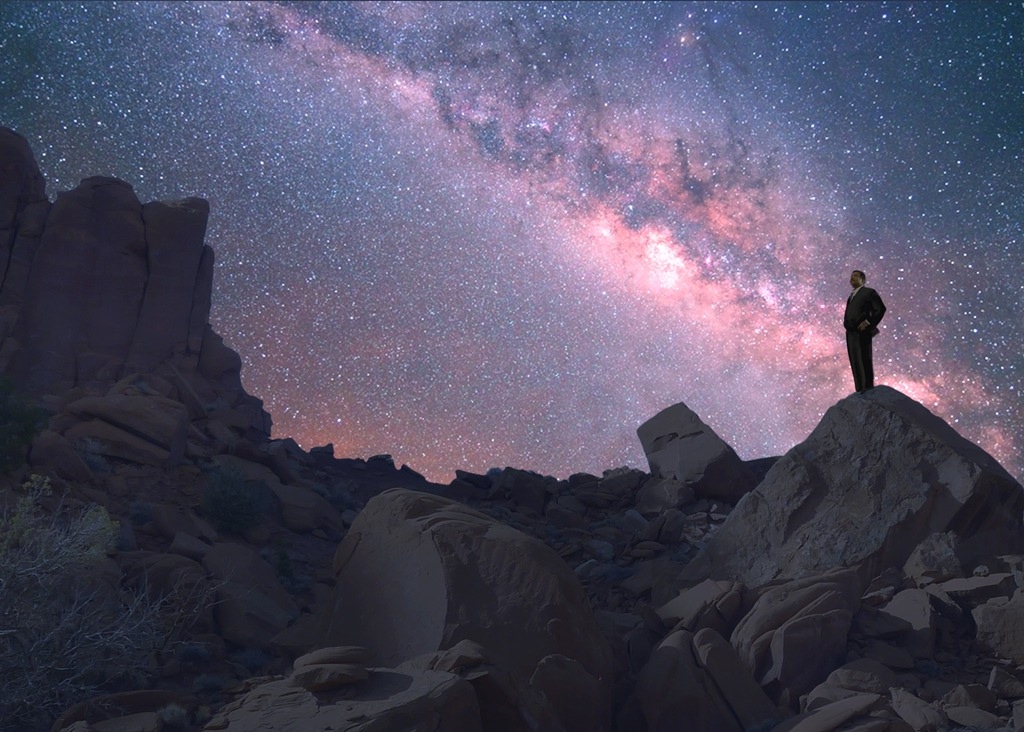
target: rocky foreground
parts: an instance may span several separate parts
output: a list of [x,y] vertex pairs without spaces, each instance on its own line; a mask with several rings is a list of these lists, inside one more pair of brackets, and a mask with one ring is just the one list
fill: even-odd
[[[270,440],[270,418],[240,386],[240,360],[208,326],[213,254],[203,243],[208,208],[200,200],[142,205],[121,180],[91,178],[50,204],[28,145],[12,131],[0,131],[0,372],[46,409],[46,425],[29,447],[26,466],[0,479],[4,503],[10,507],[30,474],[47,476],[66,507],[102,504],[118,522],[116,544],[100,566],[110,591],[139,590],[187,619],[146,661],[51,721],[53,731],[259,730],[631,732],[1024,729],[1024,491],[990,456],[910,398],[886,386],[844,399],[828,410],[808,439],[781,457],[746,463],[683,403],[668,408],[637,429],[650,471],[622,468],[560,480],[511,467],[481,475],[459,471],[451,485],[435,485],[384,455],[366,460],[337,459],[329,445],[306,452],[290,440]],[[227,474],[245,488],[237,506],[259,505],[244,523],[207,499]],[[30,729],[21,722],[0,720],[0,729]]]

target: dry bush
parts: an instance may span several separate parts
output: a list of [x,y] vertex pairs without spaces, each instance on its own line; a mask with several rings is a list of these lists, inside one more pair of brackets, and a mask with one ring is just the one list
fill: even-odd
[[210,476],[202,497],[202,514],[221,531],[241,535],[258,524],[265,518],[268,508],[270,495],[267,486],[263,482],[249,480],[236,471],[225,471],[215,470]]
[[154,652],[165,647],[182,629],[188,614],[180,614],[164,599],[148,597],[145,588],[127,589],[104,579],[100,569],[117,535],[117,525],[102,506],[93,506],[80,510],[44,510],[41,503],[50,493],[49,480],[33,475],[13,509],[0,513],[0,690],[0,730],[46,730],[59,713],[74,703],[109,690],[139,685],[139,674],[151,667]]

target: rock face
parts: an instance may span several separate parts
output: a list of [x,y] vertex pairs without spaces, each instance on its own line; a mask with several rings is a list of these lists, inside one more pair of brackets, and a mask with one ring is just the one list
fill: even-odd
[[686,568],[685,578],[733,579],[755,587],[777,578],[802,578],[837,567],[860,566],[862,577],[871,578],[887,567],[901,567],[927,536],[948,531],[955,538],[957,559],[964,564],[984,555],[1019,550],[1024,496],[1021,486],[988,454],[965,439],[920,404],[891,388],[880,386],[864,395],[850,396],[831,407],[809,437],[778,461],[755,490],[743,498],[695,561]]
[[[318,638],[322,644],[366,646],[375,665],[393,666],[423,654],[449,649],[460,641],[471,640],[484,648],[494,664],[505,670],[522,689],[554,698],[561,696],[557,688],[530,688],[530,678],[545,679],[543,660],[554,655],[573,660],[607,692],[611,676],[611,653],[576,577],[560,557],[543,543],[460,504],[438,496],[394,488],[373,498],[355,521],[335,557],[336,586]],[[607,729],[606,721],[593,729]],[[607,720],[608,712],[596,716]]]
[[637,703],[648,729],[720,732],[770,728],[780,715],[762,689],[743,665],[732,647],[713,630],[706,628],[694,635],[685,630],[675,630],[660,642],[638,678],[636,690]]
[[19,304],[24,295],[30,265],[50,209],[50,204],[45,194],[45,184],[26,139],[11,131],[0,127],[0,251],[3,255],[0,261],[0,319],[0,336],[6,338],[17,317]]
[[187,388],[244,414],[254,432],[269,435],[270,421],[260,401],[243,392],[240,379],[240,359],[222,343],[209,324],[214,252],[204,242],[209,206],[202,198],[141,204],[129,183],[109,177],[86,177],[75,190],[60,193],[52,206],[45,197],[43,180],[25,139],[0,127],[0,328],[0,373],[10,379],[19,390],[31,395],[63,394],[78,386],[98,394],[129,374],[174,372],[187,382]]
[[846,569],[818,577],[792,581],[772,588],[762,595],[733,631],[731,641],[745,665],[760,685],[778,697],[798,697],[820,683],[845,655],[847,636],[854,614],[859,607],[862,587],[855,571]]
[[[637,433],[649,462],[652,475],[669,488],[659,491],[673,498],[679,495],[680,485],[686,486],[698,497],[718,498],[733,504],[758,483],[755,474],[719,436],[682,402],[661,411],[638,428]],[[653,484],[645,487],[645,491],[660,494]],[[660,508],[677,508],[677,505],[664,505]]]

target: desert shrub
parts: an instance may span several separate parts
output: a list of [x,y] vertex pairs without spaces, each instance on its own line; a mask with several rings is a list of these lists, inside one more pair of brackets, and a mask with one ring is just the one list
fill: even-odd
[[188,714],[186,709],[178,704],[172,703],[158,710],[157,715],[163,730],[186,730],[189,725]]
[[111,464],[103,453],[104,449],[102,442],[96,438],[92,437],[84,437],[79,440],[76,450],[85,463],[93,473],[108,473],[112,472]]
[[282,586],[292,594],[299,594],[310,590],[313,585],[313,578],[305,569],[305,565],[294,561],[290,552],[290,544],[286,541],[279,541],[261,550],[261,557],[273,567]]
[[0,513],[0,677],[3,681],[3,692],[0,696],[0,729],[21,730],[47,729],[55,716],[69,705],[110,688],[145,666],[147,657],[165,642],[167,615],[159,603],[151,601],[143,592],[132,592],[103,583],[96,565],[104,559],[117,534],[117,525],[102,507],[93,505],[84,509],[45,511],[40,503],[50,494],[49,480],[33,475],[13,508]]
[[228,682],[224,677],[214,674],[201,674],[193,679],[193,690],[197,693],[201,693],[210,694],[219,692],[225,688]]
[[133,501],[129,508],[129,513],[132,524],[136,526],[142,526],[153,520],[154,506],[151,502],[143,501]]
[[0,472],[6,473],[14,470],[24,464],[29,446],[44,424],[44,415],[42,411],[30,404],[15,392],[11,383],[5,379],[0,379]]
[[182,663],[197,666],[208,664],[212,660],[213,654],[208,644],[195,642],[183,644],[178,651],[178,657]]
[[265,516],[269,503],[269,490],[263,482],[248,480],[238,472],[230,471],[214,471],[209,477],[207,486],[202,497],[202,514],[219,529],[228,533],[242,534],[259,524]]
[[271,662],[271,656],[265,651],[255,648],[240,649],[231,654],[230,659],[233,662],[243,667],[250,673],[255,674],[265,669]]

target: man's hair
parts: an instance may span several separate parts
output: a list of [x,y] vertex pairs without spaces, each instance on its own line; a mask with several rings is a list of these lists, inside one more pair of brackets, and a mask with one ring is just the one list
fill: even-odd
[[864,272],[860,270],[853,270],[854,273],[860,275],[861,278],[866,281],[866,276]]

